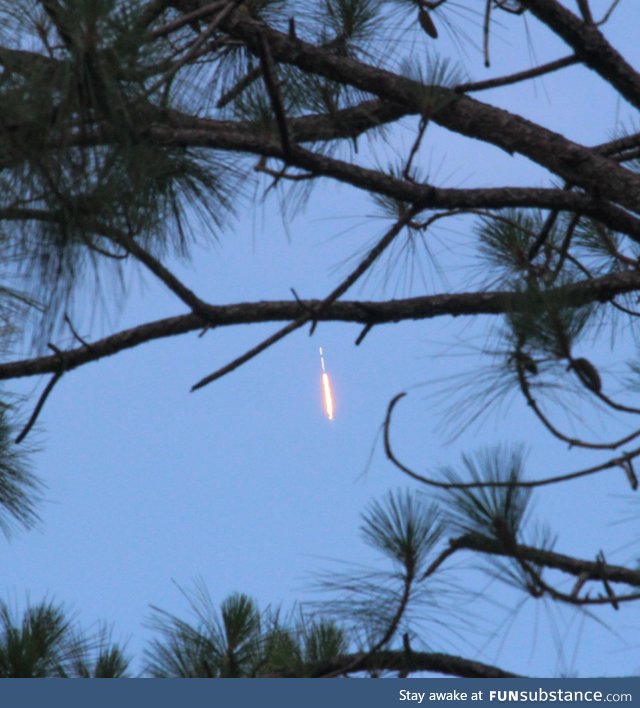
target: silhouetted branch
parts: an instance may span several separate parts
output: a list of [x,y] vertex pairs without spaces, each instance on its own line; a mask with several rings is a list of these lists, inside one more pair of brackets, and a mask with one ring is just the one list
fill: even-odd
[[633,105],[640,109],[640,75],[605,38],[595,24],[586,23],[556,0],[522,0],[522,4],[557,35],[563,38],[574,50],[584,63],[599,74],[602,78],[613,86]]
[[[456,656],[441,653],[412,651],[410,655],[403,651],[392,651],[388,650],[378,652],[371,657],[364,653],[342,656],[318,666],[310,671],[311,677],[322,677],[328,675],[342,676],[347,670],[351,673],[374,670],[391,671],[403,671],[408,673],[427,672],[467,678],[521,678],[521,676],[490,665]],[[286,677],[286,672],[273,675],[275,677]]]
[[[599,581],[605,579],[609,582],[621,583],[640,588],[640,571],[599,561],[588,561],[564,554],[523,544],[516,544],[515,548],[518,555],[532,563],[569,574],[578,578],[583,578],[582,584],[588,580]],[[497,540],[474,534],[467,534],[463,536],[451,539],[448,547],[432,565],[440,564],[458,550],[468,550],[491,555],[510,556],[510,552],[506,551],[503,543]],[[425,573],[425,577],[433,572],[429,570]]]
[[[392,447],[390,436],[390,428],[393,412],[399,401],[408,394],[404,392],[397,395],[390,401],[384,423],[384,446],[387,457],[399,470],[411,478],[428,486],[443,489],[461,489],[513,487],[531,488],[564,482],[603,472],[618,467],[627,460],[632,459],[640,455],[640,447],[631,450],[604,463],[568,473],[551,476],[533,480],[525,480],[498,482],[499,481],[450,482],[442,481],[432,477],[428,477],[415,471],[399,460]],[[638,435],[637,431],[634,436]]]
[[492,89],[517,83],[548,74],[579,63],[580,59],[574,54],[562,58],[531,69],[487,80],[460,84],[455,87],[455,91],[461,93],[473,92]]
[[[480,292],[435,295],[386,301],[344,301],[327,304],[319,300],[267,301],[218,305],[203,304],[204,315],[188,314],[163,319],[140,325],[92,342],[91,350],[81,347],[64,351],[65,367],[69,371],[83,365],[157,339],[184,334],[207,327],[221,327],[243,324],[298,320],[302,309],[318,321],[354,323],[373,326],[411,320],[422,320],[445,316],[499,315],[515,311],[523,294],[506,291]],[[607,302],[617,295],[640,289],[640,272],[626,271],[580,282],[563,290],[562,299],[569,305],[573,301],[576,307],[589,302]],[[52,373],[57,370],[58,361],[55,356],[44,356],[0,364],[0,380]]]

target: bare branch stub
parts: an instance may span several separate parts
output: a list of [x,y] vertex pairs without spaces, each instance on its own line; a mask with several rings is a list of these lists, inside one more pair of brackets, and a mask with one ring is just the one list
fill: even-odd
[[65,360],[64,353],[57,347],[51,343],[47,345],[54,353],[58,361],[58,367],[45,387],[38,400],[29,419],[15,439],[15,444],[20,444],[26,437],[32,429],[36,422],[48,398],[56,384],[62,377],[65,372]]

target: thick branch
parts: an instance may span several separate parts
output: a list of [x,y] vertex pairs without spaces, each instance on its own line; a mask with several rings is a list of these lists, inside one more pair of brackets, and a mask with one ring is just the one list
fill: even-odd
[[[354,673],[360,671],[374,670],[400,671],[408,673],[427,672],[469,678],[521,678],[521,676],[490,665],[457,656],[440,653],[428,652],[381,651],[371,656],[364,654],[353,654],[341,656],[329,662],[323,663],[311,668],[311,676],[316,677],[331,675],[340,675],[347,671]],[[284,672],[274,676],[287,677]]]
[[236,38],[245,42],[252,51],[257,53],[262,33],[267,36],[274,59],[295,65],[304,70],[356,87],[390,101],[405,105],[415,113],[421,114],[425,108],[425,92],[433,94],[432,100],[440,105],[431,117],[435,122],[455,132],[493,144],[511,153],[519,152],[567,180],[589,191],[594,191],[633,210],[640,211],[640,177],[602,156],[555,133],[518,116],[440,87],[426,87],[418,82],[391,72],[359,62],[353,59],[330,54],[325,50],[272,29],[261,23],[237,13],[224,23],[224,29]]
[[[263,34],[268,41],[274,60],[293,64],[307,71],[349,84],[379,96],[392,107],[385,109],[398,116],[404,113],[422,113],[425,109],[425,95],[432,96],[439,106],[431,118],[443,126],[467,136],[493,144],[511,153],[518,152],[542,165],[571,183],[632,209],[640,211],[640,177],[611,160],[521,117],[464,96],[457,95],[454,90],[437,87],[427,87],[413,80],[349,58],[332,54],[322,47],[317,47],[276,31],[242,13],[237,13],[223,23],[225,31],[246,42],[252,51],[257,52]],[[295,134],[293,122],[291,127],[294,139],[301,140],[301,136]]]
[[[256,133],[254,126],[241,121],[220,121],[192,116],[173,110],[165,110],[147,103],[132,107],[141,117],[140,124],[143,136],[166,146],[203,147],[242,152],[281,159],[287,158],[291,164],[320,175],[326,175],[360,188],[410,202],[422,201],[429,208],[473,208],[529,207],[570,211],[591,216],[613,229],[640,239],[640,225],[630,214],[602,200],[597,188],[593,190],[595,198],[566,190],[525,188],[473,189],[465,190],[437,189],[394,178],[378,171],[365,168],[300,149],[293,155],[285,155],[279,142]],[[313,115],[287,118],[292,137],[297,142],[321,141],[356,137],[367,130],[395,120],[415,111],[415,93],[425,88],[407,79],[383,72],[384,77],[390,77],[405,90],[394,93],[405,98],[404,103],[376,99],[336,112],[333,116]],[[640,193],[640,179],[604,156],[593,154],[607,151],[596,148],[583,148],[512,115],[518,125],[510,132],[528,140],[533,135],[538,148],[547,155],[564,154],[577,165],[589,163],[587,156],[601,161],[593,179],[613,187],[617,175],[624,174],[635,180],[636,195]],[[3,50],[0,59],[28,71],[30,67],[49,66],[54,70],[55,61],[34,53]],[[494,134],[501,134],[509,121],[509,114],[477,102],[466,103],[479,113],[473,124],[482,124],[487,116],[493,121]],[[67,145],[87,145],[109,142],[109,132],[104,130],[94,135],[86,134],[67,136]],[[565,149],[558,152],[558,145],[544,142],[548,136],[554,136]],[[354,63],[375,74],[382,70]],[[326,57],[332,57],[311,45],[304,45]],[[506,150],[519,149],[511,141],[510,147],[503,143]]]
[[640,109],[640,75],[615,49],[606,39],[595,24],[586,23],[556,0],[522,0],[522,4],[528,8],[533,14],[570,45],[583,62],[613,86],[633,105]]
[[[636,587],[640,587],[640,571],[597,561],[588,561],[552,551],[524,545],[518,544],[514,547],[518,555],[528,561],[549,568],[560,570],[568,574],[578,577],[584,574],[587,579],[623,583]],[[487,554],[505,556],[513,556],[512,552],[505,549],[505,545],[497,540],[473,535],[467,535],[451,540],[451,548],[464,549]]]
[[[519,295],[505,291],[434,295],[381,302],[367,301],[349,301],[335,302],[321,309],[319,300],[242,303],[223,305],[204,305],[207,315],[206,319],[190,314],[163,319],[131,328],[91,343],[90,349],[85,346],[63,352],[59,355],[42,357],[0,364],[0,380],[52,373],[59,368],[62,355],[66,371],[157,339],[183,334],[198,330],[205,326],[214,327],[264,322],[296,320],[303,312],[315,312],[314,317],[319,321],[350,322],[365,325],[375,325],[405,321],[429,319],[442,316],[495,315],[511,311],[517,306]],[[617,295],[640,289],[640,273],[635,270],[583,281],[566,290],[563,296],[568,302],[572,297],[576,305],[592,302],[606,302]]]
[[212,148],[249,153],[286,160],[289,164],[319,175],[327,176],[367,191],[388,196],[401,201],[421,203],[427,209],[457,209],[526,207],[563,210],[588,215],[610,226],[613,230],[625,233],[640,242],[640,222],[630,214],[610,203],[568,190],[518,187],[463,189],[439,188],[393,177],[380,171],[366,168],[297,147],[285,155],[279,142],[248,131],[230,130],[216,130],[212,124],[208,130],[166,127],[155,123],[149,130],[152,139],[162,144]]

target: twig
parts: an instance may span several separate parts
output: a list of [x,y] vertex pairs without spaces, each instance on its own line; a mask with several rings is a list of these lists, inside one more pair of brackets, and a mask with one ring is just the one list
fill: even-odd
[[15,443],[19,444],[23,441],[30,431],[35,423],[45,403],[47,398],[53,389],[55,385],[64,373],[60,371],[55,373],[54,373],[41,395],[28,421],[19,434],[15,439]]
[[[619,606],[617,598],[610,585],[606,577],[602,577],[602,583],[614,609],[619,611]],[[597,563],[604,567],[606,564],[606,559],[603,551],[601,549],[597,555],[596,559]]]
[[254,167],[254,171],[266,174],[272,177],[274,181],[266,188],[264,196],[266,197],[270,190],[276,187],[281,179],[285,179],[289,181],[305,181],[318,178],[318,176],[312,172],[307,173],[291,174],[287,173],[287,166],[285,165],[281,170],[277,171],[267,167],[266,164],[266,158],[262,157]]
[[584,572],[579,575],[576,581],[572,590],[571,595],[572,597],[577,598],[580,591],[589,578],[589,573]]
[[204,31],[199,35],[186,54],[171,67],[164,76],[155,83],[151,87],[147,92],[148,96],[152,94],[163,85],[169,82],[182,67],[190,61],[195,58],[204,43],[214,32],[220,24],[243,0],[230,0],[212,20]]
[[275,66],[267,38],[264,34],[260,34],[258,47],[264,82],[271,101],[272,107],[278,128],[283,152],[287,155],[291,149],[291,141],[290,132],[280,90],[277,80]]
[[553,281],[555,282],[563,267],[568,254],[574,232],[581,218],[579,214],[574,214],[569,223],[562,243],[560,247],[558,261],[554,270],[553,277]]
[[[628,435],[615,441],[608,443],[594,443],[570,437],[561,432],[549,419],[542,411],[536,400],[531,393],[530,387],[524,372],[523,357],[515,357],[517,377],[520,388],[528,405],[540,421],[549,432],[561,441],[566,443],[571,447],[579,447],[587,449],[602,450],[613,450],[618,448],[622,445],[629,443],[640,435],[640,429],[634,431]],[[617,405],[602,393],[590,389],[592,393],[609,405],[613,408]]]
[[58,348],[49,343],[49,348],[53,350],[60,358],[60,365],[58,371],[55,372],[40,396],[29,419],[21,431],[15,439],[15,444],[20,444],[26,437],[36,422],[43,407],[47,399],[54,387],[65,371],[63,354]]
[[213,2],[192,12],[183,14],[176,19],[154,30],[152,30],[150,34],[153,39],[163,37],[186,25],[208,16],[217,9],[226,5],[226,0],[218,0],[217,2]]
[[630,484],[632,491],[636,491],[638,488],[638,481],[631,459],[626,459],[621,465],[622,468]]
[[609,8],[605,14],[600,21],[596,23],[596,26],[600,26],[606,23],[609,19],[612,14],[619,3],[620,0],[613,0]]
[[279,171],[274,170],[267,167],[263,164],[258,163],[254,168],[254,171],[264,173],[274,178],[274,184],[281,179],[285,179],[291,181],[304,181],[317,178],[317,175],[310,173],[292,174],[286,172],[286,167]]
[[484,63],[487,68],[490,66],[489,49],[490,20],[492,4],[492,0],[486,0],[483,30],[483,43]]
[[250,70],[242,77],[228,90],[221,96],[216,105],[216,108],[220,109],[225,107],[236,98],[262,75],[262,69],[257,67]]
[[492,79],[476,82],[470,82],[457,85],[454,89],[456,93],[462,93],[479,91],[491,89],[516,83],[547,74],[581,62],[576,53],[568,56],[539,66],[534,68]]
[[116,242],[123,247],[145,266],[152,273],[162,282],[183,302],[196,314],[206,322],[209,320],[206,303],[199,298],[195,293],[188,288],[159,261],[137,243],[134,238],[124,234],[119,234],[117,238],[113,237]]
[[459,539],[450,539],[449,546],[442,551],[426,569],[422,576],[422,581],[434,574],[437,569],[451,556],[459,550],[464,547],[459,544]]
[[418,133],[410,151],[407,161],[402,173],[404,178],[411,181],[414,181],[410,174],[412,163],[419,148],[429,122],[428,117],[422,116],[419,124]]
[[592,14],[587,0],[576,0],[580,11],[584,21],[588,24],[594,24]]
[[95,351],[91,344],[87,342],[84,338],[81,337],[74,327],[69,316],[65,312],[64,320],[70,328],[71,332],[75,339],[79,342],[85,347],[91,351]]
[[548,215],[541,229],[534,242],[531,246],[527,255],[529,262],[533,261],[548,238],[552,230],[559,215],[559,210],[552,210]]
[[370,331],[372,329],[373,325],[371,322],[364,327],[358,336],[355,341],[355,346],[359,346]]
[[330,678],[356,671],[366,664],[368,660],[384,647],[393,637],[408,606],[411,596],[411,590],[413,582],[415,578],[415,569],[413,561],[407,559],[403,581],[403,590],[396,610],[382,638],[375,643],[364,655],[353,661],[351,665],[344,666],[338,671],[322,675],[321,677]]
[[601,464],[569,473],[533,480],[511,482],[443,482],[420,474],[411,469],[399,460],[392,449],[390,438],[390,427],[392,414],[398,402],[407,395],[405,391],[394,397],[389,404],[384,424],[384,446],[387,457],[400,471],[415,480],[432,487],[444,489],[461,489],[484,488],[515,487],[529,488],[548,485],[580,478],[598,473],[618,466],[626,460],[640,455],[640,447]]
[[98,246],[89,239],[90,238],[83,237],[83,241],[88,248],[93,251],[105,257],[115,260],[127,260],[128,254],[124,254],[112,253]]

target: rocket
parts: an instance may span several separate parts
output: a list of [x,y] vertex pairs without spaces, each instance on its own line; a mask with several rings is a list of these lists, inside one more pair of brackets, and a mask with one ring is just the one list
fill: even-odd
[[319,347],[320,361],[321,365],[322,385],[323,399],[325,414],[329,420],[334,420],[334,406],[333,395],[329,375],[326,370],[323,351],[323,347]]

